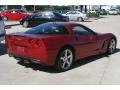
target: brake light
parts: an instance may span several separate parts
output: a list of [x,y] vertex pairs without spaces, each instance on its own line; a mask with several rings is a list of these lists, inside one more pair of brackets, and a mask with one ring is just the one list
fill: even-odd
[[39,46],[40,47],[42,43],[41,40],[37,40],[36,42],[37,46]]
[[41,44],[41,40],[29,39],[29,45],[35,47],[40,47],[42,43]]
[[29,43],[32,44],[34,43],[34,40],[33,39],[29,39]]

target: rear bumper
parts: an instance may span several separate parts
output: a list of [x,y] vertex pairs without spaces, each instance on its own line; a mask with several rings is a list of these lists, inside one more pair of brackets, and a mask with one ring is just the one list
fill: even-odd
[[29,62],[30,63],[34,63],[41,64],[40,60],[41,61],[42,60],[33,59],[26,57],[25,57],[18,55],[13,54],[15,55],[11,54],[9,54],[10,57],[14,57],[16,60],[21,61],[23,60]]
[[[20,54],[15,53],[15,52],[8,49],[7,48],[7,52],[10,57],[13,57],[17,59],[18,60],[26,60],[34,63],[38,63],[42,65],[49,66],[51,66],[55,64],[56,55],[56,51],[54,50],[47,51],[46,54],[43,54],[43,52],[38,54],[40,55],[35,57],[26,55]],[[33,53],[34,55],[34,52]]]

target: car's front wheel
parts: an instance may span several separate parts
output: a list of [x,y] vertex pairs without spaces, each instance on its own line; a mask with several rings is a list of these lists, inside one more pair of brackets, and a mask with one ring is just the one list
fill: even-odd
[[110,39],[108,46],[107,53],[110,54],[114,53],[116,49],[116,44],[117,42],[115,38],[111,38],[113,39]]
[[29,26],[29,22],[28,21],[24,21],[22,25],[23,25],[23,27],[27,28]]
[[74,56],[72,49],[68,48],[63,48],[65,49],[62,49],[57,57],[56,64],[55,66],[57,67],[55,68],[61,71],[65,71],[69,69],[70,69],[71,66],[73,62]]

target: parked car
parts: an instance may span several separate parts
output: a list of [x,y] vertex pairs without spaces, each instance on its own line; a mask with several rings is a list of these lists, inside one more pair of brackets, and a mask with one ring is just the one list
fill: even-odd
[[1,9],[0,7],[0,14],[3,10],[2,7]]
[[88,13],[98,13],[98,11],[96,10],[92,10],[88,11]]
[[109,13],[104,9],[100,9],[102,10],[96,10],[97,13],[101,15],[107,15]]
[[69,20],[69,18],[60,14],[56,12],[50,11],[42,11],[44,12],[39,12],[35,14],[31,15],[28,16],[21,19],[20,24],[24,26],[22,27],[31,27],[36,26],[43,23],[50,22],[60,21],[61,23],[61,21],[66,22],[70,21]]
[[62,15],[67,16],[69,17],[69,20],[82,21],[84,21],[88,19],[87,15],[81,12],[77,11],[70,11],[65,14]]
[[21,32],[9,34],[6,35],[6,39],[5,40],[7,48],[7,53],[11,56],[26,63],[27,62],[28,63],[32,62],[39,63],[45,65],[49,65],[57,67],[55,68],[62,71],[69,70],[73,62],[81,59],[82,58],[98,54],[105,53],[111,54],[115,52],[117,42],[116,37],[112,34],[110,33],[100,34],[93,31],[87,27],[83,25],[75,23],[69,22],[48,22],[50,23],[45,23],[35,27],[25,32]]
[[113,9],[109,10],[109,15],[118,15],[119,14],[117,9]]
[[4,20],[3,22],[1,15],[0,17],[0,41],[4,40],[5,34],[5,29]]
[[3,20],[6,20],[4,21],[9,20],[19,20],[24,17],[30,15],[28,13],[23,10],[19,9],[14,9],[10,10],[2,11],[0,14],[2,16]]

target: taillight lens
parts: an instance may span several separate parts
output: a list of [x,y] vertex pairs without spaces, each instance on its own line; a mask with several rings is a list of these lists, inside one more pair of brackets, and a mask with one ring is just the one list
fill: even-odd
[[36,47],[40,47],[42,43],[41,40],[31,39],[29,39],[29,42],[30,46]]
[[34,44],[34,40],[33,39],[29,39],[29,42],[30,44]]
[[37,46],[39,46],[40,47],[42,43],[41,40],[37,40],[36,42]]

